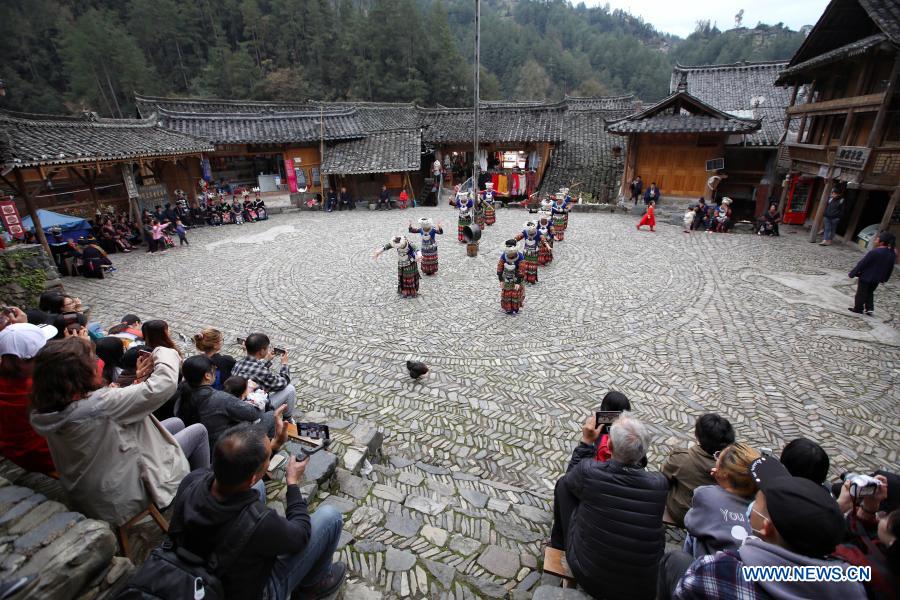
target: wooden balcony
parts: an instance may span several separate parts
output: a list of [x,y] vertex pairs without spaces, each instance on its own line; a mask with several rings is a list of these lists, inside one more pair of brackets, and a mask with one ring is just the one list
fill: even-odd
[[877,110],[879,106],[883,103],[885,95],[883,93],[872,94],[861,96],[841,98],[818,102],[801,104],[789,107],[786,110],[787,114],[792,116],[797,115],[813,115],[836,114],[847,113],[851,108],[858,112],[862,112],[868,110]]
[[800,161],[818,164],[828,164],[832,158],[836,150],[836,146],[826,146],[809,144],[793,143],[786,143],[791,160]]

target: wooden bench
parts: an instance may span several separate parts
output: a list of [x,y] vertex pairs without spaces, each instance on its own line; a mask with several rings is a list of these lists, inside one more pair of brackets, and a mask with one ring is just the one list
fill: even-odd
[[116,528],[121,550],[124,556],[132,560],[131,549],[128,534],[129,529],[146,517],[150,516],[163,533],[167,533],[169,528],[168,522],[159,511],[155,505],[151,502],[148,507],[133,517],[123,524]]
[[573,575],[566,560],[566,556],[564,551],[547,546],[544,551],[543,568],[543,572],[562,578],[562,587],[566,588],[575,587],[575,580]]

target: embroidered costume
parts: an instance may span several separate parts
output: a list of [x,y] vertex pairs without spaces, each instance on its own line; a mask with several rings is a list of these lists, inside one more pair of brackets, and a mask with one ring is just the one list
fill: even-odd
[[525,258],[523,254],[517,250],[514,239],[507,242],[507,248],[501,255],[497,267],[497,273],[498,279],[501,283],[501,308],[508,314],[518,313],[524,302],[524,287],[521,283],[524,275]]
[[416,260],[417,248],[404,236],[397,236],[383,247],[382,252],[392,248],[396,249],[398,261],[398,287],[397,292],[404,297],[412,298],[417,296],[420,277]]
[[495,201],[495,193],[492,182],[486,182],[484,186],[487,188],[480,193],[482,200],[484,203],[484,223],[487,227],[493,225],[496,221],[496,214],[494,205]]
[[540,245],[538,252],[538,264],[541,266],[549,265],[553,260],[553,254],[552,250],[554,238],[554,229],[550,220],[550,213],[542,210],[538,213],[537,231],[545,243]]
[[458,212],[458,242],[464,242],[465,240],[463,233],[463,228],[472,224],[472,215],[474,206],[474,202],[468,192],[458,191],[455,198],[451,199],[449,203],[457,208]]
[[419,228],[409,226],[409,233],[416,233],[420,235],[421,247],[421,269],[423,274],[428,275],[434,275],[438,270],[438,250],[436,240],[436,235],[444,233],[441,226],[433,227],[431,219],[424,217],[419,220]]
[[[563,242],[568,221],[568,206],[570,199],[568,195],[562,191],[556,194],[551,204],[552,223],[554,228],[555,239]],[[565,191],[567,188],[563,188]]]
[[525,261],[524,272],[524,278],[527,283],[534,284],[538,282],[539,249],[545,244],[535,222],[530,221],[525,224],[524,230],[514,239],[524,241],[524,251],[523,253]]

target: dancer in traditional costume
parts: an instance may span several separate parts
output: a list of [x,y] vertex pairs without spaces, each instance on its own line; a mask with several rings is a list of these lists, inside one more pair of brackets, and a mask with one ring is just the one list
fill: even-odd
[[434,227],[430,218],[424,217],[419,219],[419,228],[414,228],[410,222],[408,229],[409,233],[419,234],[421,243],[421,265],[422,273],[426,275],[434,275],[438,270],[438,250],[436,240],[436,235],[445,233],[444,232],[440,223]]
[[525,282],[531,284],[536,284],[538,280],[539,252],[540,248],[547,244],[538,230],[537,224],[533,221],[530,221],[525,224],[523,231],[515,237],[515,240],[524,240],[524,256],[525,260],[524,275]]
[[473,220],[481,229],[485,229],[485,223],[486,219],[485,215],[486,209],[486,205],[480,193],[475,197],[473,211]]
[[518,313],[524,302],[524,287],[522,283],[525,261],[524,255],[518,251],[515,240],[508,240],[506,244],[507,248],[501,255],[497,267],[497,275],[501,285],[501,308],[508,314]]
[[552,250],[554,238],[554,229],[551,220],[549,211],[540,210],[538,214],[537,229],[545,243],[540,246],[538,252],[538,264],[541,266],[549,265],[553,260],[553,254]]
[[655,202],[651,200],[647,207],[647,212],[646,212],[637,226],[638,231],[643,225],[649,225],[651,232],[655,232],[655,227],[656,223],[655,216]]
[[555,194],[554,199],[551,204],[551,209],[552,221],[554,229],[554,233],[556,241],[563,241],[567,224],[567,218],[569,198],[566,192],[562,192],[568,188],[562,188],[559,193]]
[[472,215],[474,206],[474,202],[470,193],[466,191],[458,190],[455,198],[450,200],[449,204],[455,206],[458,211],[458,242],[465,242],[463,232],[463,228],[472,224]]
[[495,201],[495,195],[496,193],[493,188],[493,182],[488,181],[485,184],[486,189],[480,192],[480,195],[484,204],[484,208],[485,226],[491,226],[496,222]]
[[420,278],[417,260],[417,248],[404,236],[396,236],[375,253],[376,260],[384,251],[394,248],[397,252],[398,262],[398,285],[397,292],[404,298],[413,298],[417,296]]

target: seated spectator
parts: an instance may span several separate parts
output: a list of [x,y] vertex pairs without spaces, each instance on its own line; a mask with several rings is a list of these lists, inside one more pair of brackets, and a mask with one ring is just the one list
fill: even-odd
[[35,432],[30,423],[28,416],[35,356],[56,333],[55,328],[49,325],[37,326],[22,322],[15,322],[5,327],[0,333],[0,454],[28,471],[47,473],[54,471],[55,467],[46,440]]
[[52,321],[52,326],[56,329],[57,333],[54,339],[63,339],[75,335],[79,335],[88,336],[86,327],[88,322],[82,313],[69,312],[64,314],[54,315]]
[[271,412],[265,413],[249,403],[243,401],[227,392],[213,389],[211,384],[215,379],[216,367],[206,355],[195,355],[186,359],[182,366],[186,386],[182,386],[180,397],[175,407],[175,415],[188,425],[201,422],[207,430],[211,449],[222,433],[231,427],[242,422],[253,423],[259,421],[270,436],[275,436],[274,417]]
[[161,424],[151,416],[151,412],[172,396],[176,388],[180,356],[172,349],[160,347],[138,361],[138,377],[149,376],[145,382],[123,388],[101,387],[96,357],[89,342],[81,337],[49,342],[35,357],[31,421],[35,430],[46,439],[62,484],[74,506],[85,515],[120,525],[146,508],[151,500],[159,507],[169,506],[180,482],[191,469],[209,467],[209,447],[207,433],[201,424],[187,427],[178,419],[167,420]]
[[895,542],[900,533],[900,508],[888,513],[880,511],[887,502],[890,492],[887,476],[883,475],[874,475],[880,483],[875,494],[862,498],[853,498],[850,492],[851,481],[846,479],[841,488],[838,505],[851,507],[846,512],[846,520],[848,532],[843,541],[834,551],[832,555],[853,565],[870,567],[872,571],[871,581],[864,583],[869,599],[886,600],[897,598],[900,593],[900,546]]
[[685,515],[690,507],[694,490],[699,486],[716,484],[710,472],[715,466],[716,461],[713,455],[734,442],[735,438],[734,430],[729,421],[715,413],[708,413],[699,417],[695,423],[695,438],[698,442],[688,449],[673,450],[660,469],[669,482],[669,490],[666,502],[666,507],[670,516],[678,526],[683,527]]
[[820,445],[813,441],[806,438],[796,438],[787,444],[782,451],[780,461],[792,476],[808,479],[820,485],[825,485],[830,464],[828,455]]
[[377,210],[387,210],[391,208],[390,203],[390,195],[386,185],[382,185],[377,202],[376,207]]
[[133,314],[127,314],[122,319],[118,328],[114,333],[113,328],[110,328],[109,335],[114,335],[123,339],[127,340],[129,344],[136,341],[143,341],[142,323],[139,317]]
[[242,400],[246,398],[249,392],[248,380],[242,377],[236,376],[231,376],[223,382],[223,391],[224,391]]
[[[159,347],[163,347],[173,349],[178,354],[180,359],[183,356],[181,351],[171,338],[168,325],[164,320],[151,320],[142,324],[141,329],[145,345],[151,350]],[[155,417],[161,421],[174,417],[174,408],[177,397],[174,395],[170,399],[157,408],[153,413]],[[179,369],[179,380],[181,379]]]
[[757,230],[758,235],[762,235],[779,236],[779,224],[781,221],[781,217],[776,204],[771,204],[766,212],[758,219]]
[[672,597],[679,599],[706,599],[739,598],[743,599],[796,598],[847,600],[866,597],[862,583],[848,581],[751,581],[743,577],[742,566],[829,567],[836,566],[846,570],[846,562],[825,558],[834,551],[844,532],[844,520],[833,497],[820,486],[806,479],[794,477],[774,458],[763,456],[751,464],[751,474],[759,488],[750,511],[750,525],[756,537],[748,537],[739,549],[719,552],[695,560],[677,584]]
[[247,356],[239,360],[232,369],[231,374],[255,381],[269,396],[269,403],[273,409],[286,403],[285,420],[291,421],[296,401],[296,390],[290,379],[290,368],[288,364],[288,356],[286,352],[280,356],[281,367],[276,375],[270,371],[275,356],[270,347],[270,339],[263,333],[253,333],[246,338],[245,345]]
[[221,390],[223,382],[231,376],[231,372],[236,362],[233,356],[220,354],[224,341],[224,337],[221,331],[213,328],[205,328],[199,333],[193,336],[194,343],[198,351],[209,357],[217,369],[216,378],[212,385],[214,389]]
[[78,258],[78,267],[80,272],[84,277],[91,278],[104,278],[106,272],[111,272],[115,270],[112,266],[112,263],[107,254],[95,241],[83,239],[79,239],[76,251]]
[[716,462],[710,473],[718,485],[698,486],[694,491],[691,509],[687,512],[684,521],[688,533],[685,543],[685,551],[691,552],[694,558],[715,553],[720,550],[735,550],[751,534],[750,525],[746,516],[747,510],[757,491],[757,486],[750,474],[749,467],[761,455],[758,451],[742,443],[735,443],[716,453]]
[[345,577],[347,567],[341,562],[331,563],[340,536],[342,521],[340,513],[331,507],[323,506],[310,516],[298,485],[309,462],[290,457],[286,470],[286,516],[282,517],[273,509],[265,507],[265,493],[260,489],[271,456],[287,439],[286,429],[279,416],[277,425],[278,435],[273,443],[259,426],[243,424],[226,431],[216,444],[212,471],[205,469],[189,474],[180,485],[168,534],[175,544],[201,557],[208,557],[229,531],[229,525],[251,504],[258,503],[261,515],[239,557],[222,579],[225,595],[228,600],[249,599],[327,598],[339,589]]
[[[631,411],[631,407],[629,399],[623,393],[616,391],[610,391],[604,396],[599,411],[616,411],[618,412]],[[602,424],[600,428],[600,435],[598,439],[595,459],[599,461],[605,461],[609,459],[611,455],[608,447],[609,431],[610,425],[606,424]]]
[[121,362],[122,368],[118,375],[116,382],[119,387],[124,387],[142,382],[137,379],[137,363],[142,352],[147,352],[147,348],[142,345],[132,345],[123,355]]
[[117,379],[122,370],[123,365],[122,360],[125,352],[125,348],[121,339],[114,337],[103,337],[95,343],[95,351],[99,359],[103,360],[103,368],[101,373],[102,379],[102,384],[106,386],[114,383],[118,383]]
[[591,460],[595,454],[595,444],[600,433],[593,414],[583,423],[581,443],[575,448],[566,474],[557,481],[554,498],[554,518],[550,546],[566,551],[566,558],[578,584],[589,594],[598,598],[653,598],[656,590],[657,567],[664,550],[665,532],[662,521],[667,487],[666,480],[660,473],[649,472],[639,463],[649,447],[649,434],[645,426],[634,418],[622,415],[611,425],[609,437],[611,458],[605,462]]

